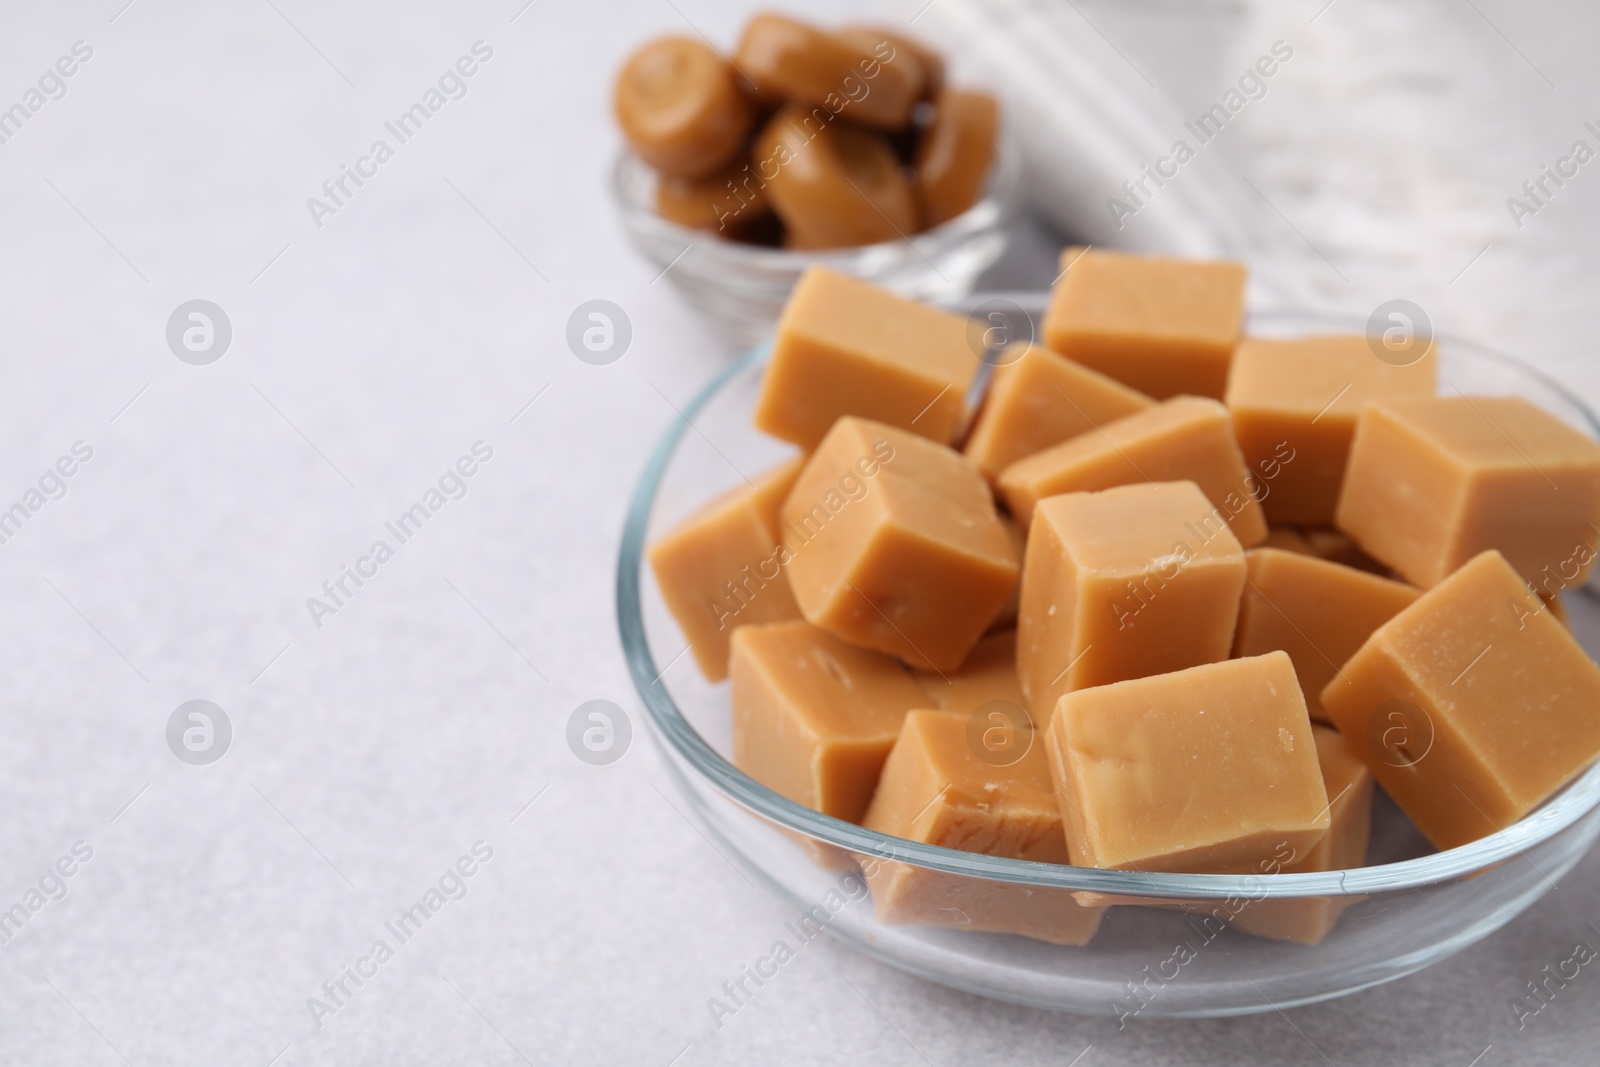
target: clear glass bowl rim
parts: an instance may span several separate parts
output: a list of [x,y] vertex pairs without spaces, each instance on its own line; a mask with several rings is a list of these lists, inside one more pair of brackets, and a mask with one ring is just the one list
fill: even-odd
[[[718,373],[685,407],[651,451],[628,506],[618,558],[616,601],[620,635],[630,675],[658,734],[702,777],[726,797],[758,816],[811,838],[857,853],[953,874],[1031,886],[1130,896],[1213,899],[1265,899],[1357,895],[1403,891],[1452,880],[1518,857],[1532,864],[1524,853],[1574,824],[1600,804],[1600,761],[1590,767],[1544,805],[1505,830],[1460,847],[1396,863],[1337,871],[1263,875],[1176,874],[1094,869],[983,855],[892,837],[818,813],[775,793],[738,770],[699,735],[658,680],[661,672],[650,651],[642,613],[641,587],[648,520],[668,465],[690,422],[728,383],[765,360],[771,348],[768,339]],[[1600,438],[1600,419],[1580,398],[1547,374],[1514,357],[1447,334],[1435,334],[1442,350],[1461,349],[1507,366],[1555,391],[1580,412],[1594,435]],[[1366,332],[1351,316],[1322,312],[1272,310],[1249,313],[1251,325],[1284,324],[1333,332]],[[989,299],[1009,299],[1026,309],[1043,307],[1044,294],[1033,292],[983,292],[952,303],[959,310]]]

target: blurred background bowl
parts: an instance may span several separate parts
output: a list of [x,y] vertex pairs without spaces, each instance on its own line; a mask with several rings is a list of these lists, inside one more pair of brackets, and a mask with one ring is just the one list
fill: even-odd
[[663,218],[655,210],[656,171],[624,148],[614,163],[612,189],[631,242],[696,307],[728,331],[733,341],[750,345],[771,330],[801,273],[812,264],[822,264],[919,299],[938,301],[961,297],[971,290],[979,275],[1001,257],[1019,201],[1021,163],[1017,146],[1003,127],[983,198],[964,213],[936,227],[879,244],[818,251],[792,251],[727,240],[710,231],[689,228]]

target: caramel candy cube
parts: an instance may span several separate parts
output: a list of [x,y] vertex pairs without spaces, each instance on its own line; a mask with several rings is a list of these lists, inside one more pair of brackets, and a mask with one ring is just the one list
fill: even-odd
[[882,768],[908,710],[926,703],[926,696],[911,677],[895,660],[845,643],[801,621],[741,627],[734,633],[731,663],[733,763],[758,782],[793,801],[844,821],[859,822],[870,802]]
[[1541,594],[1541,599],[1552,616],[1564,627],[1570,630],[1571,626],[1570,618],[1564,603],[1558,593],[1547,596]]
[[1376,358],[1365,335],[1331,335],[1288,339],[1245,339],[1236,349],[1226,395],[1236,435],[1248,465],[1264,475],[1271,471],[1270,490],[1261,502],[1269,521],[1327,525],[1333,518],[1359,413],[1374,400],[1403,396],[1432,396],[1437,378],[1436,347],[1430,344],[1415,363],[1399,367]]
[[[1061,815],[1042,748],[1034,743],[1015,762],[1001,763],[978,757],[969,739],[967,714],[916,709],[910,713],[884,767],[880,784],[862,824],[867,828],[912,841],[1009,858],[1064,864],[1069,862]],[[864,865],[880,921],[891,924],[931,924],[1021,935],[1067,945],[1085,945],[1095,933],[1105,909],[1078,905],[1069,890],[1043,890],[932,871],[892,861],[873,860]]]
[[614,112],[629,146],[645,161],[663,173],[689,178],[703,178],[728,164],[740,153],[753,120],[753,111],[740,90],[733,67],[709,45],[692,37],[672,36],[649,40],[629,57],[618,76],[613,99]]
[[912,108],[924,93],[925,75],[914,54],[883,39],[871,45],[861,44],[774,12],[762,12],[747,23],[732,61],[765,94],[773,94],[809,105],[825,117],[840,116],[861,125],[895,130],[909,122]]
[[[1021,585],[1019,580],[1010,597],[990,625],[988,632],[995,633],[1004,630],[1015,630],[1020,604]],[[1013,546],[1019,561],[1023,558],[1026,543],[1025,532],[1009,515],[1001,514],[1000,519]]]
[[815,446],[841,416],[856,415],[908,429],[942,443],[952,438],[966,414],[965,397],[979,362],[968,344],[963,317],[898,296],[876,286],[815,265],[803,274],[781,316],[754,418],[756,428],[809,449]]
[[1499,551],[1482,552],[1377,630],[1322,692],[1323,707],[1384,788],[1436,846],[1445,849],[1468,843],[1516,823],[1581,771],[1600,753],[1600,670]]
[[1056,283],[1041,327],[1046,346],[1159,399],[1186,393],[1220,399],[1225,393],[1231,357],[1239,339],[1244,308],[1245,267],[1236,263],[1183,260],[1105,251],[1068,249],[1062,256],[1063,277]]
[[1026,701],[1018,683],[1015,630],[987,636],[977,644],[958,670],[942,676],[928,671],[915,671],[915,677],[933,705],[943,710],[972,714],[988,703],[1000,700],[1025,711]]
[[1196,397],[1179,397],[1098,427],[1005,467],[999,478],[999,490],[1019,522],[1027,523],[1038,500],[1062,493],[1097,490],[1139,482],[1194,481],[1216,507],[1207,511],[1227,523],[1243,546],[1251,547],[1265,539],[1268,530],[1257,495],[1265,492],[1246,467],[1233,434],[1228,412],[1218,401]]
[[656,210],[661,217],[684,226],[712,231],[730,239],[753,235],[760,226],[772,220],[772,211],[764,187],[758,186],[744,159],[737,159],[734,163],[708,177],[692,179],[662,174],[658,181],[655,196]]
[[1481,551],[1497,549],[1531,584],[1583,585],[1593,567],[1600,511],[1600,445],[1522,398],[1457,396],[1382,400],[1362,411],[1337,512],[1337,524],[1368,552],[1418,586],[1433,586]]
[[916,667],[947,673],[958,667],[1006,603],[1018,581],[1018,558],[980,473],[957,452],[905,430],[859,418],[840,418],[808,461],[781,510],[790,587],[805,619],[847,641],[895,655]]
[[1330,824],[1328,804],[1305,704],[1287,653],[1275,652],[1067,693],[1061,699],[1044,737],[1073,864],[1102,868],[1201,873],[1257,873],[1288,849],[1303,856],[1323,838]]
[[1301,533],[1312,554],[1319,558],[1388,577],[1392,571],[1366,553],[1347,535],[1333,528],[1319,527],[1302,528]]
[[897,61],[900,52],[907,53],[916,60],[922,71],[925,96],[934,96],[944,84],[947,66],[941,54],[918,39],[894,29],[887,29],[879,25],[850,24],[835,30],[836,34],[858,48],[877,54],[885,43],[893,53],[888,56],[889,62]]
[[[1364,866],[1370,837],[1373,777],[1348,743],[1336,730],[1314,724],[1312,728],[1325,790],[1330,799],[1329,810],[1330,825],[1326,836],[1307,852],[1268,873],[1301,873],[1346,870]],[[1267,899],[1253,901],[1232,919],[1235,926],[1253,935],[1308,944],[1320,943],[1335,924],[1340,914],[1356,898],[1332,896],[1328,897]]]
[[1317,555],[1307,538],[1298,530],[1292,527],[1275,526],[1269,528],[1267,536],[1258,547],[1265,548],[1273,548],[1306,555]]
[[934,119],[919,143],[915,162],[917,190],[923,213],[922,226],[930,229],[963,214],[980,200],[995,152],[999,126],[999,105],[993,96],[984,92],[946,88],[934,100]]
[[729,641],[736,626],[800,619],[801,615],[781,569],[780,509],[800,471],[804,457],[796,457],[756,477],[750,484],[737,487],[708,504],[650,546],[647,554],[668,608],[684,633],[696,662],[707,679],[716,683],[728,677]]
[[1063,693],[1221,660],[1229,655],[1246,569],[1243,550],[1223,522],[1202,523],[1212,507],[1193,482],[1131,484],[1095,493],[1076,493],[1046,498],[1036,510],[1027,546],[1017,642],[1019,680],[1034,719],[1043,727]]
[[1311,556],[1272,549],[1258,549],[1247,552],[1247,574],[1233,650],[1235,656],[1253,656],[1280,649],[1290,655],[1312,719],[1326,720],[1319,694],[1347,660],[1356,653],[1376,629],[1418,599],[1419,589]]
[[992,483],[1008,465],[1128,415],[1150,409],[1155,401],[1120,383],[1042,347],[1020,343],[1005,350],[999,358],[981,410],[963,449]]
[[894,241],[917,229],[918,209],[915,191],[888,142],[879,135],[842,124],[819,124],[795,104],[780,109],[762,128],[751,149],[759,172],[777,167],[766,181],[765,194],[786,228],[786,243],[793,248],[820,249]]

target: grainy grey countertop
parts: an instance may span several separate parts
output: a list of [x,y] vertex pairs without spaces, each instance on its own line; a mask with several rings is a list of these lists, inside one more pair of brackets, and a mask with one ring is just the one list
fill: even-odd
[[[706,0],[467,0],[454,4],[70,0],[0,12],[0,108],[25,105],[0,147],[0,509],[23,501],[28,521],[0,543],[0,907],[39,905],[0,941],[0,1062],[20,1064],[812,1064],[1268,1064],[1555,1064],[1593,1061],[1600,982],[1586,971],[1520,1033],[1508,1005],[1539,970],[1600,937],[1600,856],[1500,933],[1425,973],[1327,1005],[1233,1020],[1129,1025],[1010,1007],[925,984],[821,940],[719,1031],[704,1001],[792,916],[737,875],[662,797],[659,758],[642,740],[613,766],[584,766],[565,747],[565,720],[580,702],[604,697],[639,715],[614,636],[611,572],[626,490],[677,405],[730,358],[728,348],[626,244],[608,198],[610,71],[643,34],[693,26],[731,40],[747,5]],[[1393,295],[1424,304],[1437,325],[1526,356],[1600,402],[1595,356],[1600,162],[1587,165],[1518,228],[1504,202],[1600,120],[1594,10],[1577,5],[1470,3],[1122,4],[1088,0],[1073,7],[1170,101],[1173,124],[1214,97],[1265,41],[1293,40],[1297,59],[1240,121],[1226,160],[1261,193],[1258,271],[1279,273],[1317,301],[1361,313]],[[330,1014],[308,1008],[423,893],[442,884],[451,899]],[[594,297],[618,302],[634,325],[626,358],[602,368],[575,360],[562,340],[570,311]],[[225,757],[204,767],[175,759],[167,726],[179,704],[199,698],[222,708],[232,729]],[[206,366],[179,361],[166,336],[174,308],[211,300],[232,324],[228,350]],[[1063,236],[1026,222],[991,284],[1041,287]],[[470,68],[404,142],[385,131],[464,56]],[[386,528],[432,490],[446,497],[421,529],[397,539]],[[857,5],[828,0],[818,17],[858,14]],[[346,165],[368,171],[331,198]],[[393,156],[361,164],[381,137]]]

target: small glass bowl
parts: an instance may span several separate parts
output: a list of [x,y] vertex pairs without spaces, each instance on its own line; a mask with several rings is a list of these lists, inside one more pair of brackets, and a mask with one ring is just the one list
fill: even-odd
[[730,241],[708,231],[689,228],[663,218],[655,212],[656,172],[631,152],[622,150],[614,164],[612,189],[631,242],[683,293],[692,305],[718,322],[738,345],[751,344],[771,330],[801,273],[812,264],[823,264],[918,299],[938,302],[966,295],[982,272],[1002,255],[1020,194],[1021,152],[1002,129],[984,197],[968,211],[936,227],[888,243],[820,251],[792,251]]
[[[1379,789],[1375,797],[1370,867],[1320,873],[1231,876],[1097,870],[992,857],[894,838],[808,810],[755,782],[731,764],[729,687],[709,684],[698,672],[642,561],[646,543],[714,494],[742,480],[729,457],[748,475],[792,452],[749,426],[767,352],[764,345],[722,372],[686,408],[649,457],[626,519],[618,568],[617,605],[625,656],[666,766],[694,818],[723,855],[799,909],[782,938],[793,943],[824,931],[897,968],[952,987],[1025,1005],[1111,1016],[1212,1017],[1260,1012],[1337,997],[1398,978],[1438,962],[1495,931],[1554,887],[1600,834],[1600,765],[1592,767],[1531,815],[1499,834],[1436,853]],[[941,873],[951,898],[1034,900],[1067,893],[1088,893],[1125,901],[1107,912],[1097,935],[1083,948],[943,926],[898,926],[879,923],[858,870],[885,861]],[[1469,393],[1514,393],[1527,397],[1592,437],[1600,438],[1600,419],[1561,385],[1519,361],[1461,340],[1440,338],[1442,387]],[[1242,901],[1268,901],[1276,909],[1344,908],[1338,922],[1318,945],[1255,938],[1205,918]],[[1252,314],[1251,332],[1270,335],[1365,331],[1362,323],[1327,314]],[[1573,630],[1592,655],[1600,646],[1600,595],[1587,586],[1566,599]],[[1040,314],[1044,294],[989,294]],[[1154,897],[1180,903],[1185,910],[1135,905]],[[970,311],[977,296],[955,307]]]

